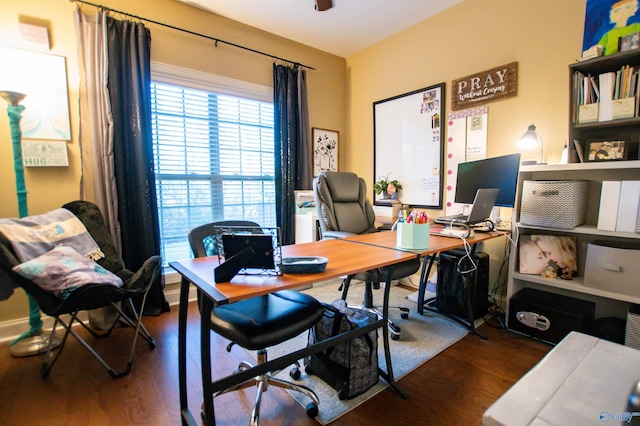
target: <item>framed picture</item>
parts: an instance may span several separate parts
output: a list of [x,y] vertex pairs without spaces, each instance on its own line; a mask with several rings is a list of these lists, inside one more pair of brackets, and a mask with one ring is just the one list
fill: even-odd
[[640,47],[640,32],[636,32],[636,33],[625,36],[620,37],[619,42],[619,51],[622,52],[631,50],[636,49]]
[[519,272],[525,274],[533,274],[540,275],[544,274],[545,278],[557,278],[570,279],[577,274],[577,260],[576,237],[569,236],[547,235],[522,235],[519,240]]
[[591,162],[605,161],[626,160],[626,145],[625,141],[600,141],[598,142],[592,142],[588,144],[585,160]]
[[312,128],[313,152],[313,171],[315,177],[322,171],[338,171],[338,156],[339,132],[331,130],[316,128]]

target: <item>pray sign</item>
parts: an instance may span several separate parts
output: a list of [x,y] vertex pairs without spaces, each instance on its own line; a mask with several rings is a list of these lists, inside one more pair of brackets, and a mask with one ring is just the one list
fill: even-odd
[[517,61],[509,64],[498,67],[452,81],[452,110],[457,110],[467,108],[486,103],[515,96],[517,91]]

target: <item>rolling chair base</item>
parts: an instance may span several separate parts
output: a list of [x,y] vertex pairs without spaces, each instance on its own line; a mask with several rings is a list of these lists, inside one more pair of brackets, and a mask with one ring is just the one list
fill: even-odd
[[[259,417],[262,398],[263,393],[267,391],[270,385],[284,389],[293,390],[308,396],[312,401],[306,405],[306,412],[309,418],[315,418],[318,414],[319,399],[314,391],[306,386],[279,379],[272,376],[273,373],[265,373],[230,387],[217,392],[213,394],[213,398],[223,394],[255,386],[257,387],[257,392],[254,407],[252,411],[250,425],[255,426],[259,425]],[[250,362],[242,361],[234,372],[234,374],[250,369],[254,367]],[[300,365],[297,360],[294,367],[289,374],[293,379],[298,380],[300,377]],[[267,352],[265,348],[257,352],[258,360],[258,364],[262,364],[267,362]],[[203,403],[202,407],[201,416],[204,425],[206,425],[206,417]]]

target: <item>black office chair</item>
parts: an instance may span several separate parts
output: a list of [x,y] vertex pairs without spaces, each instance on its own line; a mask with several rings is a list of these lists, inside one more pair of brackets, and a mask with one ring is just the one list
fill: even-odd
[[[141,299],[142,306],[138,312],[142,312],[148,291],[160,272],[161,256],[151,256],[136,273],[126,269],[113,244],[99,208],[93,203],[86,201],[75,201],[62,206],[77,216],[106,257],[97,261],[99,265],[120,277],[124,283],[123,287],[92,283],[81,286],[71,291],[65,299],[59,298],[11,269],[21,263],[17,258],[10,242],[4,234],[0,233],[0,279],[10,281],[14,287],[21,287],[34,299],[45,314],[54,318],[54,324],[49,340],[49,345],[41,371],[41,376],[46,378],[62,352],[68,336],[72,335],[97,359],[114,379],[127,375],[131,370],[138,334],[146,340],[151,348],[155,348],[155,342],[144,326],[132,299]],[[136,329],[125,369],[115,371],[73,328],[74,322],[82,326],[95,338],[108,337],[117,325],[123,323]],[[118,314],[108,331],[98,333],[77,318],[78,314],[83,311],[101,308],[112,305]],[[55,335],[57,325],[62,326],[65,331],[59,346],[55,347],[59,340]]]
[[[323,239],[336,238],[342,238],[353,235],[377,232],[380,230],[375,227],[375,215],[372,207],[366,197],[366,185],[363,179],[351,172],[337,172],[323,171],[313,180],[313,189],[317,213]],[[382,319],[382,313],[377,310],[373,303],[373,289],[380,287],[380,282],[384,282],[386,278],[386,268],[378,268],[357,274],[352,278],[366,282],[363,307],[375,313]],[[397,280],[409,276],[417,272],[420,267],[420,259],[416,258],[393,266],[391,280]],[[388,323],[393,341],[399,339],[401,330],[390,318]],[[400,309],[402,318],[407,318],[409,309],[405,307],[394,306],[389,308]],[[343,299],[345,299],[350,281],[346,280],[342,283]]]
[[[288,340],[310,329],[323,315],[323,305],[313,297],[296,291],[285,290],[215,307],[211,315],[211,330],[231,341],[226,350],[230,351],[233,344],[237,344],[245,349],[257,351],[258,364],[267,363],[267,348]],[[262,233],[260,226],[256,222],[244,221],[220,221],[199,226],[190,232],[188,238],[195,257],[217,255],[220,245],[216,238],[220,229],[228,228],[238,232],[236,227],[244,227],[242,232],[255,233]],[[229,392],[257,385],[258,389],[250,424],[257,425],[259,421],[259,413],[262,394],[267,391],[269,385],[297,391],[307,395],[312,401],[306,407],[307,416],[317,417],[319,400],[316,394],[310,388],[273,377],[273,373],[266,373],[216,393],[213,397]],[[297,380],[300,376],[299,365],[296,361],[296,366],[290,373],[291,377]],[[241,371],[254,367],[250,363],[242,361],[236,371]],[[198,291],[198,298],[202,297]]]

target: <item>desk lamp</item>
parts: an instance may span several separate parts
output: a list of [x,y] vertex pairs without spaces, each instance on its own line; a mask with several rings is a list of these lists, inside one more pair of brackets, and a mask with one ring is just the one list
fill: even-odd
[[[9,118],[11,138],[13,147],[14,167],[16,182],[16,190],[18,201],[19,218],[28,216],[27,199],[27,192],[24,177],[24,170],[22,158],[21,141],[21,135],[20,123],[24,106],[19,103],[27,96],[19,92],[8,91],[0,91],[0,96],[8,102],[7,111]],[[37,303],[31,296],[27,294],[30,312],[29,319],[30,330],[9,343],[9,350],[11,355],[16,357],[34,355],[45,352],[48,346],[49,340],[47,336],[42,335],[42,327],[43,325],[40,314],[40,308]],[[59,340],[55,345],[59,345]]]
[[544,164],[543,161],[543,141],[540,135],[536,130],[536,126],[533,124],[528,127],[528,129],[520,138],[517,144],[519,148],[526,149],[532,149],[540,147],[540,154],[539,161],[533,160],[524,160],[520,163],[523,165]]

